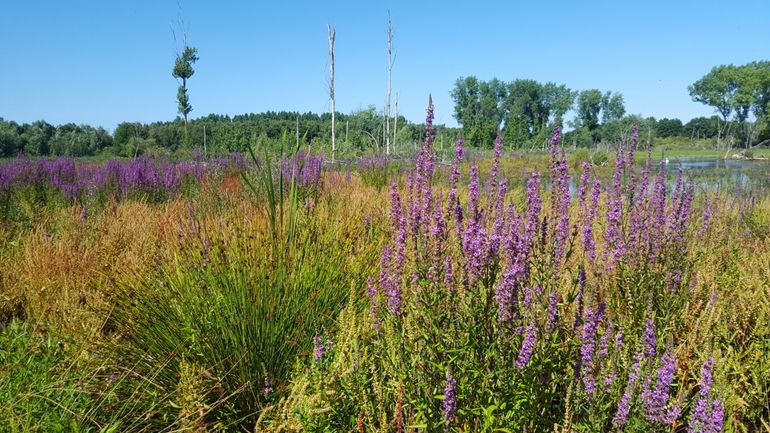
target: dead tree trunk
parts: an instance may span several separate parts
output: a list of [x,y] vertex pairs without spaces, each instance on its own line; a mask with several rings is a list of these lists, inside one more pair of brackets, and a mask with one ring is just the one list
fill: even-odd
[[395,153],[396,147],[396,136],[397,132],[398,114],[398,93],[396,93],[395,98],[395,115],[394,119],[393,138],[392,145],[393,149],[393,153]]
[[330,79],[329,86],[330,104],[332,128],[331,132],[332,148],[332,162],[335,162],[336,150],[336,141],[335,130],[336,124],[335,120],[336,110],[334,86],[334,45],[336,33],[335,29],[329,24],[328,29],[329,59],[330,63]]
[[391,152],[390,137],[390,110],[392,86],[392,79],[391,81],[393,61],[392,48],[392,24],[390,16],[388,12],[387,42],[388,66],[388,74],[387,97],[385,112],[385,118],[386,122],[385,127],[385,135],[386,153],[388,156]]

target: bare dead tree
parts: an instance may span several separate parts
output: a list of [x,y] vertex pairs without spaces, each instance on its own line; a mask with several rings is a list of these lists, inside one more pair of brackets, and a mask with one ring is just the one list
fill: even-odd
[[392,71],[393,63],[392,36],[393,36],[390,12],[388,12],[387,41],[388,69],[387,102],[386,100],[385,115],[385,137],[386,153],[388,156],[391,152],[390,137],[390,111],[392,87]]
[[329,92],[330,98],[330,104],[332,128],[331,134],[332,144],[332,162],[335,162],[336,142],[335,130],[336,124],[335,120],[336,104],[334,86],[334,63],[335,65],[334,56],[334,45],[336,33],[335,28],[328,24],[328,40],[329,50],[330,72]]
[[392,148],[393,146],[393,151],[395,154],[396,144],[397,125],[398,123],[398,93],[396,93],[395,96],[395,115],[394,120],[393,137]]

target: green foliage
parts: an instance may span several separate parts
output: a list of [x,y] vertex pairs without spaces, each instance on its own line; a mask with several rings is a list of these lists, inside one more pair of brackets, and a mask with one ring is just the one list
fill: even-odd
[[683,136],[684,126],[680,119],[672,119],[664,118],[657,121],[655,128],[655,132],[657,136],[663,138],[675,136]]
[[550,82],[543,84],[534,80],[520,79],[507,83],[494,79],[488,81],[480,81],[473,76],[458,79],[452,91],[452,96],[455,102],[454,117],[462,125],[465,142],[472,146],[491,147],[497,131],[503,124],[502,133],[505,141],[519,148],[529,141],[540,141],[533,138],[542,138],[542,134],[547,128],[548,122],[561,118],[571,107],[576,94],[563,85],[559,85]]
[[579,93],[577,99],[577,121],[580,127],[586,128],[590,131],[594,131],[598,128],[603,98],[603,94],[597,89],[592,89],[590,90],[584,90]]
[[184,118],[186,124],[188,115],[192,110],[192,106],[189,102],[189,97],[187,93],[187,81],[195,72],[192,65],[199,60],[197,53],[197,49],[192,47],[187,46],[185,38],[185,45],[181,53],[177,54],[172,73],[173,78],[181,79],[181,83],[178,89],[177,97],[178,107],[178,111]]
[[[740,66],[736,66],[732,64],[716,66],[707,74],[688,87],[690,94],[694,101],[703,103],[714,108],[721,116],[724,123],[719,131],[729,135],[739,131],[743,136],[739,138],[748,146],[757,139],[751,130],[757,125],[747,125],[750,115],[754,115],[758,123],[765,125],[770,122],[768,115],[770,108],[770,67],[770,61],[756,61]],[[741,127],[732,132],[727,122],[732,119]]]
[[14,122],[6,122],[0,118],[0,155],[5,156],[15,156],[22,148],[22,142],[18,125]]
[[87,394],[80,393],[70,387],[71,383],[64,379],[63,373],[67,372],[67,357],[72,354],[68,341],[60,340],[49,334],[45,328],[17,321],[13,321],[0,329],[0,432],[73,432],[84,431],[79,415],[85,412],[90,400]]

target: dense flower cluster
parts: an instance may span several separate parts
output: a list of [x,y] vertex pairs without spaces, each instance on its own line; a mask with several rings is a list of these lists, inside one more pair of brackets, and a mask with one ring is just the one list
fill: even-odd
[[[650,189],[652,161],[648,160],[638,177],[633,166],[639,129],[634,125],[628,144],[619,148],[610,187],[603,189],[597,168],[584,163],[575,195],[571,188],[571,179],[558,124],[551,135],[551,167],[547,177],[535,171],[528,174],[523,198],[511,196],[502,158],[503,138],[496,137],[493,160],[485,182],[480,167],[471,161],[467,166],[468,190],[459,192],[464,150],[463,136],[458,136],[445,190],[433,182],[435,156],[432,147],[432,105],[428,107],[426,136],[416,157],[414,170],[406,175],[403,184],[392,182],[389,195],[387,239],[381,248],[378,276],[369,279],[366,294],[370,304],[366,315],[372,335],[349,340],[358,366],[359,353],[377,353],[362,370],[378,376],[372,383],[403,383],[412,410],[438,423],[449,429],[478,422],[474,410],[480,407],[497,407],[500,427],[549,431],[560,418],[542,410],[567,404],[572,423],[587,432],[640,424],[654,431],[684,424],[682,410],[687,407],[685,385],[677,375],[677,337],[669,333],[666,310],[683,292],[679,287],[691,281],[681,254],[690,237],[693,189],[680,175],[672,196],[666,194],[666,168],[662,166]],[[610,291],[598,285],[605,281],[631,285],[640,268],[654,277],[655,285],[640,294],[630,292],[641,286],[625,287]],[[694,420],[719,415],[721,403],[709,394]],[[379,401],[388,390],[373,390],[365,399],[377,400],[383,408],[393,403]],[[368,422],[386,429],[379,419],[367,416]],[[432,399],[443,390],[442,407]],[[550,187],[550,197],[543,197],[542,186]],[[564,402],[564,389],[572,393]],[[650,231],[653,221],[662,222]]]
[[185,180],[199,182],[205,175],[228,169],[243,169],[246,163],[242,155],[234,154],[228,157],[210,161],[195,160],[174,162],[143,157],[128,161],[120,161],[110,160],[103,164],[84,162],[80,163],[68,158],[52,160],[19,158],[7,163],[0,164],[0,193],[9,193],[15,190],[30,188],[49,188],[59,192],[69,200],[80,200],[84,202],[99,194],[106,193],[111,194],[118,198],[124,198],[136,192],[165,196],[175,193]]
[[316,186],[319,182],[321,176],[323,161],[323,157],[304,150],[300,150],[291,157],[284,158],[281,164],[281,173],[285,184],[289,184],[293,180],[296,185],[307,188],[308,187]]

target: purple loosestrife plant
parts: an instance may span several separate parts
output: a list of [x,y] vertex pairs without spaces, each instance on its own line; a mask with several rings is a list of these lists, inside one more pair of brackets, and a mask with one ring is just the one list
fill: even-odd
[[671,413],[665,411],[669,398],[669,390],[674,377],[676,366],[676,359],[672,353],[669,351],[662,356],[660,369],[658,369],[656,382],[654,388],[650,387],[643,390],[641,394],[641,400],[644,405],[647,420],[655,422],[666,423],[670,424],[669,420]]
[[390,217],[391,226],[395,231],[396,268],[398,275],[402,275],[405,260],[407,229],[407,222],[403,214],[403,210],[400,197],[398,191],[398,187],[395,181],[391,186],[391,191],[390,195],[391,201]]
[[324,347],[322,336],[317,333],[314,338],[314,360],[317,364],[320,363],[324,355],[325,345]]
[[479,204],[480,197],[478,171],[477,167],[474,164],[471,168],[471,175],[469,187],[469,195],[467,212],[469,217],[463,235],[463,251],[466,258],[466,270],[468,283],[472,284],[480,278],[489,257],[489,241],[486,230],[484,227]]
[[650,318],[648,318],[645,323],[644,338],[644,346],[645,350],[644,352],[646,359],[651,359],[655,358],[656,354],[656,349],[657,343],[655,325],[654,321]]
[[628,374],[628,378],[624,392],[620,400],[616,413],[613,418],[612,423],[617,429],[624,426],[627,422],[632,400],[634,395],[636,384],[639,377],[639,373],[641,369],[641,362],[643,357],[641,353],[637,353],[634,357],[634,361]]
[[490,194],[493,194],[495,189],[497,185],[497,180],[499,169],[499,164],[501,156],[502,151],[503,141],[499,129],[494,142],[494,154],[492,167],[490,171],[490,176],[489,181],[487,185],[487,189]]
[[557,272],[565,256],[566,244],[569,237],[569,210],[570,198],[568,166],[563,151],[560,147],[561,135],[561,125],[557,123],[552,133],[551,140],[551,154],[552,158],[551,167],[551,218],[555,225],[554,246],[554,267]]
[[274,391],[271,385],[271,383],[266,373],[264,376],[264,383],[262,391],[264,395],[268,395]]
[[387,301],[389,311],[397,316],[401,316],[401,292],[399,278],[392,268],[392,249],[388,244],[382,247],[380,262],[380,267],[379,284],[384,294]]
[[628,172],[629,179],[626,185],[630,203],[634,203],[634,195],[636,192],[636,186],[635,159],[635,154],[637,149],[638,139],[638,124],[634,121],[631,128],[630,141],[626,158],[626,165]]
[[458,196],[457,186],[460,176],[460,165],[463,155],[463,148],[464,142],[461,135],[458,134],[458,138],[456,142],[453,162],[451,167],[450,180],[450,188],[447,205],[447,212],[450,220],[454,220],[459,236],[462,237],[462,226],[463,216],[462,207],[460,204]]
[[718,433],[722,431],[724,420],[724,408],[721,399],[713,395],[713,378],[712,374],[714,361],[710,357],[704,364],[701,370],[701,379],[699,385],[698,399],[696,403],[690,418],[687,431],[689,433]]
[[605,234],[606,246],[605,254],[608,259],[607,264],[607,269],[610,270],[615,268],[625,255],[625,249],[624,238],[622,232],[622,204],[623,200],[622,187],[622,179],[625,162],[624,157],[623,148],[619,147],[617,151],[616,163],[611,190],[609,191],[608,198],[607,225]]
[[537,328],[536,323],[533,321],[524,327],[523,333],[524,335],[518,356],[515,362],[515,367],[519,369],[523,368],[528,364],[535,349],[537,341]]
[[[653,222],[653,227],[662,228],[666,227],[666,177],[665,160],[660,160],[659,169],[653,189],[653,193],[650,205],[652,213],[651,218]],[[650,236],[650,260],[655,261],[663,246],[665,239],[665,231],[661,229],[653,232]]]
[[457,384],[456,380],[451,373],[451,369],[449,369],[446,377],[444,390],[443,407],[443,414],[446,425],[446,430],[448,431],[455,420],[457,408],[457,397],[456,393],[457,389]]
[[592,263],[596,258],[596,247],[593,230],[594,220],[598,214],[601,189],[601,185],[598,177],[594,177],[591,193],[591,198],[590,202],[587,206],[582,232],[584,250],[587,257]]
[[581,334],[581,351],[580,369],[585,391],[590,400],[596,391],[596,385],[594,373],[595,340],[599,324],[602,319],[604,308],[602,303],[598,309],[588,308],[584,310],[583,322]]
[[556,290],[552,290],[549,296],[549,301],[547,311],[547,317],[546,334],[550,333],[558,327],[559,316],[558,309],[558,294]]
[[538,172],[533,172],[530,177],[527,183],[526,196],[526,201],[527,207],[524,231],[522,238],[523,243],[522,247],[529,249],[536,236],[540,223],[540,218],[542,203],[539,190],[540,182],[540,177]]
[[499,249],[500,244],[504,236],[505,224],[505,208],[504,210],[505,197],[507,193],[507,183],[506,178],[500,181],[495,202],[495,217],[492,235],[490,241],[489,253],[492,257],[497,254]]
[[701,226],[698,233],[698,237],[703,237],[706,233],[708,229],[712,214],[712,202],[707,199],[704,203],[704,207]]

